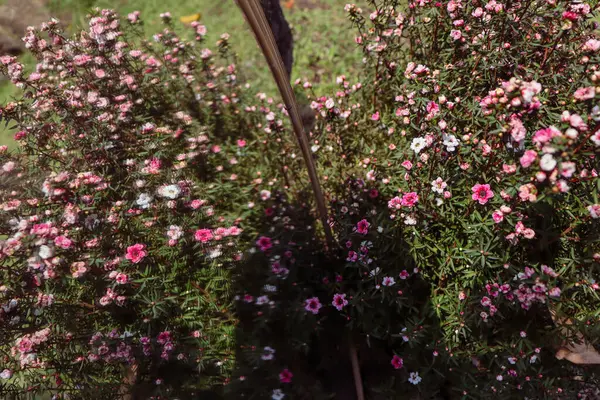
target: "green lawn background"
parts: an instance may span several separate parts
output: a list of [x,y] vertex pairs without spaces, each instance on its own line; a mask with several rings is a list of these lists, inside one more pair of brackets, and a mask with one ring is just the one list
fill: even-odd
[[[86,26],[86,14],[94,7],[115,9],[123,15],[139,9],[146,24],[147,33],[151,34],[161,29],[159,14],[169,10],[182,33],[186,29],[179,21],[179,17],[198,13],[202,15],[200,22],[208,27],[209,41],[213,44],[224,31],[230,34],[233,49],[238,55],[238,66],[243,74],[252,84],[256,91],[276,95],[275,88],[266,65],[251,33],[246,25],[240,11],[232,0],[48,0],[48,7],[52,16],[58,16],[72,33]],[[352,74],[362,57],[353,40],[354,36],[344,11],[345,0],[295,0],[295,5],[289,9],[284,7],[286,17],[294,32],[294,67],[292,79],[305,78],[314,83],[318,93],[331,93],[334,89],[336,76],[343,74]],[[0,85],[0,102],[4,103],[18,97],[19,91],[9,83],[5,82]],[[12,132],[0,126],[0,143],[13,147]],[[32,56],[23,55],[22,60],[30,68],[34,67]]]

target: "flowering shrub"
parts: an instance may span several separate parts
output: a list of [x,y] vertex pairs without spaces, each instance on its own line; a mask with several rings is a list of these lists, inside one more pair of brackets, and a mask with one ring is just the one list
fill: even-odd
[[[448,398],[582,398],[592,393],[599,380],[593,371],[576,365],[597,357],[599,230],[600,43],[592,17],[599,3],[530,0],[505,2],[419,1],[402,6],[395,0],[370,1],[370,15],[353,5],[345,6],[358,33],[355,41],[364,55],[364,73],[359,83],[341,75],[336,95],[314,98],[309,82],[300,81],[319,120],[308,136],[328,200],[333,243],[327,243],[313,213],[304,173],[283,117],[287,112],[262,93],[251,100],[246,87],[237,82],[235,66],[218,67],[216,55],[176,36],[165,13],[167,28],[150,43],[141,38],[139,14],[131,13],[127,30],[108,10],[97,14],[79,39],[66,39],[53,21],[24,39],[40,63],[28,77],[13,57],[0,57],[4,72],[25,91],[22,101],[5,105],[2,117],[17,123],[21,153],[0,152],[2,221],[2,339],[5,368],[0,375],[5,392],[53,390],[92,396],[127,394],[132,385],[137,396],[190,396],[204,387],[226,383],[232,398],[311,399],[352,398],[352,379],[361,379],[368,397],[385,399],[438,396]],[[231,313],[229,264],[242,260],[232,271],[236,315]],[[194,23],[193,36],[202,45],[205,27]],[[228,59],[226,35],[218,42],[219,54]]]
[[[323,372],[329,356],[346,360],[351,349],[338,347],[348,338],[358,349],[367,394],[384,398],[406,398],[406,393],[478,399],[491,394],[499,398],[576,398],[592,393],[597,378],[592,371],[574,366],[585,361],[572,350],[583,339],[589,352],[596,354],[598,296],[596,279],[600,262],[598,178],[600,146],[599,62],[600,41],[593,33],[598,25],[592,20],[599,3],[539,1],[500,2],[418,1],[402,6],[396,1],[369,1],[373,9],[366,13],[353,4],[345,6],[357,31],[356,42],[364,53],[364,78],[355,84],[345,77],[337,78],[341,89],[332,97],[311,98],[319,119],[311,137],[315,158],[331,201],[330,216],[340,250],[329,251],[296,231],[307,222],[292,217],[289,205],[265,205],[270,216],[246,268],[259,283],[244,287],[239,301],[245,338],[240,354],[239,384],[248,398],[318,398],[339,390],[328,385],[334,378]],[[308,393],[306,375],[316,374],[322,376],[311,387],[320,394]],[[371,358],[376,357],[377,372],[371,375]]]
[[177,37],[165,13],[166,28],[150,42],[143,40],[139,13],[132,13],[124,23],[112,12],[104,10],[90,17],[89,29],[70,40],[53,21],[27,32],[24,41],[39,63],[29,75],[13,56],[0,57],[2,69],[23,92],[22,100],[4,105],[1,118],[16,124],[20,151],[10,154],[4,146],[0,151],[0,179],[5,183],[0,190],[0,253],[2,281],[0,288],[0,347],[3,355],[0,391],[8,396],[26,392],[77,393],[85,398],[131,394],[137,397],[191,395],[199,390],[226,382],[233,366],[233,330],[235,319],[230,310],[228,265],[240,256],[236,246],[241,236],[239,206],[254,188],[255,154],[249,151],[257,121],[270,112],[267,106],[258,110],[236,77],[236,66],[231,63],[226,34],[217,42],[218,54],[204,47],[206,28],[193,23],[194,42]]

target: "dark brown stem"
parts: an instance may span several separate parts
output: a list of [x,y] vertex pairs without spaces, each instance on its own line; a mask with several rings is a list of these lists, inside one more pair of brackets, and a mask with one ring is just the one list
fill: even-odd
[[259,0],[236,0],[250,26],[265,57],[281,94],[292,123],[293,129],[299,144],[303,158],[307,168],[310,181],[315,197],[317,207],[323,227],[328,245],[332,247],[334,243],[332,232],[328,223],[327,210],[323,193],[317,174],[315,164],[311,154],[308,139],[304,131],[295,96],[289,82],[289,78],[284,66],[272,32],[260,4]]
[[351,338],[350,337],[349,342],[350,356],[352,368],[354,383],[355,381],[355,387],[357,396],[357,400],[365,400],[360,368],[356,348]]

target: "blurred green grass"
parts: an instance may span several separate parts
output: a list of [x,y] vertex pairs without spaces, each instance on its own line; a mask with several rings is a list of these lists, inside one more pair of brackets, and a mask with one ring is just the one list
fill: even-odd
[[[270,95],[277,95],[267,66],[263,59],[252,35],[233,0],[53,0],[48,0],[48,7],[52,16],[57,16],[68,28],[69,32],[74,32],[86,26],[86,15],[92,7],[115,9],[123,15],[136,10],[140,11],[145,22],[148,36],[161,29],[159,14],[168,11],[173,15],[174,21],[180,25],[180,31],[184,33],[185,29],[179,22],[180,17],[198,13],[202,15],[200,22],[208,27],[209,41],[214,43],[223,32],[230,33],[232,47],[238,56],[238,66],[243,75],[252,85],[256,92],[264,92]],[[294,32],[294,65],[292,80],[299,78],[306,79],[315,84],[317,94],[331,93],[336,86],[335,77],[342,74],[351,75],[358,65],[362,57],[353,40],[354,34],[343,10],[346,0],[297,0],[291,9],[283,8],[287,18]],[[0,86],[0,102],[5,103],[18,96],[18,90],[5,81]],[[12,132],[2,124],[0,128],[0,143],[13,147]],[[23,56],[23,60],[31,69],[33,61],[31,57]]]

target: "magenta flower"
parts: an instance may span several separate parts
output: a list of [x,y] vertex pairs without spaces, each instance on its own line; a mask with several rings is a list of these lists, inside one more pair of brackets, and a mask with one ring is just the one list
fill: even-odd
[[143,244],[137,244],[130,246],[127,248],[126,255],[126,259],[130,260],[134,264],[139,262],[148,254],[145,250],[146,246]]
[[207,229],[200,229],[195,232],[195,240],[201,242],[201,243],[205,243],[211,240],[213,237],[211,230]]
[[402,206],[411,207],[412,207],[418,202],[419,198],[416,192],[410,192],[405,194],[404,194],[401,201]]
[[356,231],[361,234],[366,234],[368,233],[368,229],[370,225],[368,221],[365,218],[357,223]]
[[496,210],[492,215],[492,217],[495,223],[499,223],[503,221],[504,219],[504,215],[501,210]]
[[336,293],[333,297],[332,305],[339,311],[340,311],[349,303],[346,299],[346,294]]
[[490,199],[495,195],[490,188],[490,185],[486,184],[477,184],[472,187],[473,194],[472,195],[472,199],[479,202],[479,204],[483,205],[487,203],[489,199]]
[[264,252],[272,248],[272,241],[269,237],[261,236],[257,241],[256,243],[260,250]]
[[314,314],[318,314],[320,309],[322,308],[322,305],[319,300],[318,297],[315,297],[305,300],[305,310]]
[[403,367],[403,359],[400,357],[396,355],[394,355],[391,361],[392,366],[396,369],[399,369]]
[[281,383],[291,383],[293,375],[287,368],[280,372],[279,377]]

